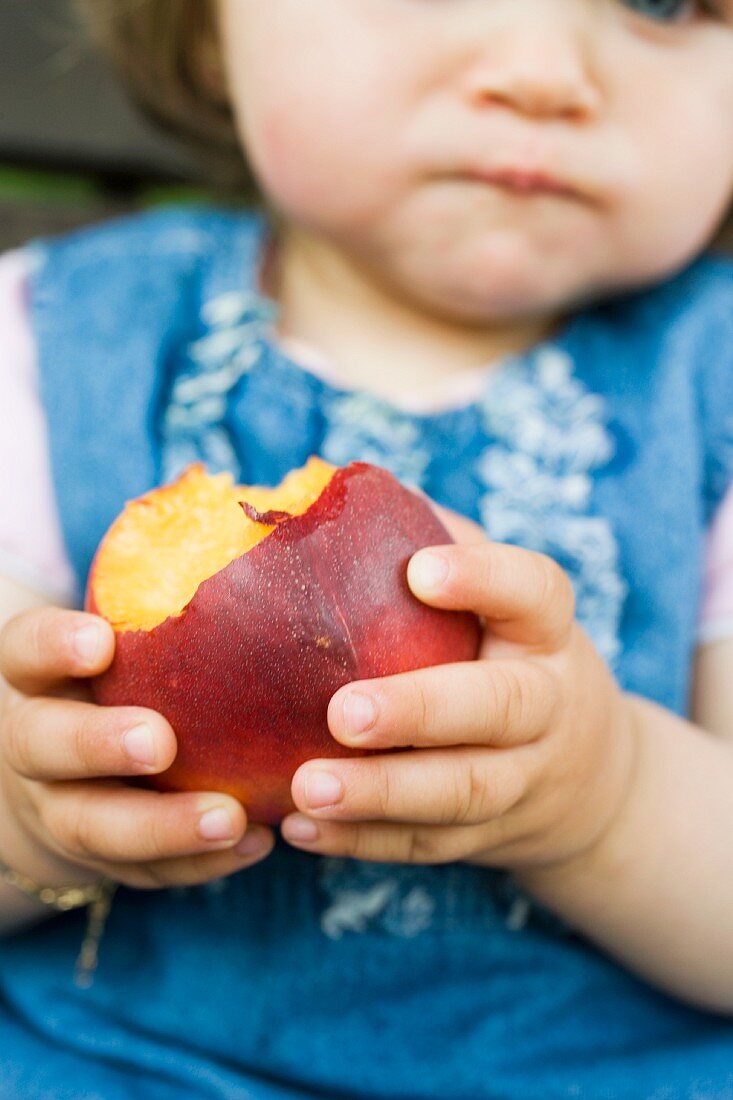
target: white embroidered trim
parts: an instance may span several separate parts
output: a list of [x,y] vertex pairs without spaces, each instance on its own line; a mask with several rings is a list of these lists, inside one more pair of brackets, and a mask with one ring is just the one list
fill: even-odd
[[393,935],[410,938],[417,936],[431,925],[436,903],[428,891],[415,880],[425,874],[424,870],[390,864],[388,869],[377,863],[348,861],[339,857],[321,857],[320,884],[330,899],[330,903],[322,912],[320,922],[322,932],[330,939],[341,939],[346,932],[363,933],[371,927],[378,927]]
[[431,459],[429,451],[422,446],[421,432],[411,415],[396,410],[372,395],[360,393],[336,396],[324,401],[324,413],[328,426],[321,448],[321,457],[337,465],[345,465],[356,459],[381,465],[405,483],[420,487]]
[[628,586],[620,575],[619,547],[610,524],[605,518],[587,514],[592,490],[591,472],[607,464],[614,454],[614,443],[605,426],[604,402],[573,377],[573,363],[567,353],[546,345],[526,361],[512,362],[491,378],[481,404],[483,424],[492,441],[478,458],[476,471],[487,490],[479,505],[482,523],[492,539],[514,543],[551,556],[565,568],[574,584],[577,617],[611,666],[620,656],[620,617]]
[[238,291],[224,294],[203,305],[201,317],[209,332],[187,348],[188,363],[174,381],[162,424],[162,481],[167,483],[175,479],[189,463],[203,461],[210,473],[238,470],[239,464],[230,434],[225,425],[228,397],[242,376],[251,370],[263,353],[265,335],[277,314],[277,304],[255,293]]
[[330,906],[322,912],[320,922],[323,933],[331,939],[340,939],[345,931],[364,932],[368,925],[368,921],[383,911],[394,894],[397,887],[397,883],[388,879],[364,891],[352,890],[343,890],[337,891]]

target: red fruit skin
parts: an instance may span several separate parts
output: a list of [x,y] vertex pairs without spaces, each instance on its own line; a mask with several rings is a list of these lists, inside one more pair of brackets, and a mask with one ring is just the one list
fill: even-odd
[[[316,502],[305,513],[280,523],[263,541],[201,584],[186,609],[152,629],[117,633],[115,658],[109,669],[91,682],[94,701],[106,706],[131,705],[149,707],[166,716],[178,738],[178,753],[170,769],[145,781],[159,790],[224,791],[242,802],[251,821],[277,825],[294,807],[289,788],[296,769],[308,759],[367,755],[344,747],[330,735],[325,714],[332,694],[347,682],[477,657],[480,625],[474,614],[428,608],[411,593],[406,580],[407,562],[419,548],[453,541],[428,504],[400,484],[388,471],[362,462],[339,469]],[[86,608],[95,613],[93,564]]]

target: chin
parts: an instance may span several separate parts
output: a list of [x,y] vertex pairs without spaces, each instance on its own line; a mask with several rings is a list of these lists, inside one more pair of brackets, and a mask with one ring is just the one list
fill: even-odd
[[402,263],[397,275],[401,286],[410,288],[407,292],[414,302],[418,302],[444,317],[481,324],[554,314],[563,311],[569,303],[581,299],[585,289],[595,281],[588,270],[587,257],[581,261],[575,248],[571,256],[556,243],[553,248],[539,247],[525,236],[514,233],[485,233],[449,250],[444,248],[439,256],[420,249],[411,263]]
[[550,318],[564,311],[570,306],[583,300],[584,291],[582,287],[567,285],[543,271],[541,280],[537,269],[525,272],[513,271],[509,276],[504,269],[490,267],[473,276],[457,278],[446,285],[431,288],[431,307],[445,316],[476,324],[498,324],[546,316]]

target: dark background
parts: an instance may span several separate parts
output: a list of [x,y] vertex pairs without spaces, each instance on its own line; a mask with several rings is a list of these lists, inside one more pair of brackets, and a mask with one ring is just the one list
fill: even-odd
[[201,192],[200,172],[186,152],[137,117],[101,60],[97,58],[75,21],[68,0],[0,0],[0,252],[39,234],[64,230],[88,221],[171,198],[208,196]]

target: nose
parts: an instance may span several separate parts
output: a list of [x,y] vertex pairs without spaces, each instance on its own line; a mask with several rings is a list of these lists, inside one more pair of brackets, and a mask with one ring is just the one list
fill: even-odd
[[591,71],[587,43],[580,27],[568,25],[567,21],[543,19],[532,11],[532,24],[527,21],[531,14],[525,8],[522,19],[519,10],[503,27],[495,29],[488,34],[489,42],[466,76],[465,92],[472,105],[493,104],[533,118],[584,121],[596,116],[601,100],[601,91]]

